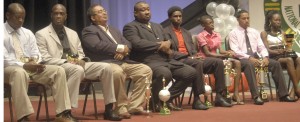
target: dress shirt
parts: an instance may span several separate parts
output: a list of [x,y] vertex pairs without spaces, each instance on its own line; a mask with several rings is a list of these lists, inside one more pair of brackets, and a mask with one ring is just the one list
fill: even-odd
[[[234,56],[237,57],[239,59],[247,59],[251,56],[247,54],[247,49],[245,35],[245,29],[241,28],[243,27],[238,26],[238,27],[232,30],[229,34],[229,42],[231,50],[233,50],[234,51],[236,55]],[[260,34],[258,31],[252,28],[248,27],[247,30],[248,33],[247,34],[249,38],[250,43],[253,53],[255,53],[257,52],[260,56],[265,57],[269,56],[268,55],[268,52],[261,39]]]
[[21,67],[25,64],[16,58],[15,51],[13,44],[13,39],[12,35],[14,31],[16,32],[17,36],[17,37],[20,41],[20,46],[23,51],[24,56],[28,57],[39,56],[39,58],[38,62],[42,61],[41,60],[41,56],[36,43],[36,39],[34,35],[31,31],[27,29],[22,27],[16,30],[15,30],[7,23],[8,22],[4,23],[4,67],[15,65],[16,66],[21,66]]
[[116,45],[117,43],[117,47],[116,52],[122,53],[123,51],[124,53],[125,45],[121,44],[120,43],[119,45],[112,35],[109,30],[108,26],[105,27],[101,25],[98,26],[115,42]]
[[199,50],[198,51],[199,55],[203,57],[204,59],[206,56],[205,54],[201,48],[206,45],[208,49],[211,53],[217,53],[217,49],[221,46],[221,36],[220,34],[213,31],[212,34],[209,33],[205,30],[204,30],[197,35],[198,47]]
[[188,54],[187,49],[185,45],[184,39],[182,33],[181,29],[175,29],[174,27],[172,28],[176,35],[178,42],[178,51],[185,54]]

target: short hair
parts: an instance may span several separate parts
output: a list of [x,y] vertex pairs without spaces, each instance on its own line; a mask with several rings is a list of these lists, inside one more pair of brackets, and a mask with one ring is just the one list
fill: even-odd
[[180,11],[182,13],[183,12],[181,8],[177,6],[173,6],[169,8],[167,12],[168,13],[168,17],[171,17],[174,12],[176,11]]
[[265,22],[264,27],[265,31],[268,31],[266,32],[271,31],[270,23],[271,24],[270,22],[273,16],[273,15],[278,14],[279,14],[279,12],[275,10],[270,10],[269,12],[268,10],[265,16]]
[[87,11],[87,15],[90,20],[91,20],[91,16],[95,15],[94,14],[93,12],[93,8],[95,8],[97,6],[102,6],[99,4],[92,4],[88,9]]
[[9,5],[7,11],[9,13],[13,14],[18,10],[16,9],[20,9],[25,12],[25,8],[23,7],[24,6],[19,3],[12,3],[10,4]]
[[135,3],[134,7],[134,11],[137,11],[139,9],[137,7],[138,5],[143,3],[144,4],[149,4],[147,2],[143,1],[137,1],[139,2]]
[[236,12],[235,16],[237,19],[240,18],[241,14],[246,13],[250,13],[248,11],[241,9],[243,10],[238,10],[240,11]]
[[204,23],[206,19],[209,19],[213,20],[211,16],[207,15],[204,15],[202,16],[197,19],[200,23],[201,25],[204,24]]
[[57,6],[61,6],[65,12],[66,14],[67,12],[66,7],[62,4],[56,4],[52,7],[51,12],[52,13]]

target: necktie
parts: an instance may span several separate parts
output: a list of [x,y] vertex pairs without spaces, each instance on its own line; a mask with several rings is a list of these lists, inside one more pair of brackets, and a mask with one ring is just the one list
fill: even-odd
[[253,52],[250,44],[249,38],[247,34],[247,30],[245,30],[245,36],[247,49],[247,54],[253,56]]
[[20,45],[20,41],[18,37],[17,36],[17,32],[15,31],[12,32],[12,36],[13,46],[15,51],[15,55],[17,60],[21,60],[22,55],[23,57],[23,52],[21,46]]

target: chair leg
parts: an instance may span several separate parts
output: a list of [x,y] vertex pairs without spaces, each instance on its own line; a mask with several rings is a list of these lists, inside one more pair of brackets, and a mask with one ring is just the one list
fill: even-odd
[[37,121],[39,118],[40,111],[42,99],[42,95],[40,95],[38,107],[36,119]]
[[9,88],[9,94],[8,92],[9,96],[8,97],[9,101],[10,115],[11,122],[14,122],[13,115],[12,103],[11,96],[11,92]]
[[132,81],[130,79],[127,86],[127,97],[129,94],[130,86]]
[[94,84],[93,83],[91,84],[92,86],[93,98],[94,104],[95,118],[98,119],[97,107],[96,102],[96,98]]
[[47,122],[49,122],[49,115],[48,106],[47,97],[47,93],[45,88],[43,85],[44,93],[44,98],[45,104],[46,114],[46,118]]
[[190,105],[192,97],[193,91],[193,89],[191,89],[190,95],[188,103],[188,105]]
[[244,94],[245,90],[244,92],[244,87],[243,83],[244,85],[242,76],[241,74],[241,80],[242,92],[243,102],[245,102],[245,92]]
[[290,89],[291,79],[289,77],[288,86],[288,91],[290,91]]
[[273,96],[271,84],[270,79],[269,73],[267,73],[268,81],[270,92],[271,100],[273,100]]
[[[89,93],[87,91],[85,94],[84,106],[83,107],[82,115],[85,115],[85,111],[87,102],[87,100]],[[88,88],[89,88],[91,84],[92,83],[88,83],[87,89]]]
[[[213,96],[213,92],[211,92],[211,103],[215,102],[214,101]],[[208,80],[210,85],[212,85],[211,80],[209,74],[208,76]]]

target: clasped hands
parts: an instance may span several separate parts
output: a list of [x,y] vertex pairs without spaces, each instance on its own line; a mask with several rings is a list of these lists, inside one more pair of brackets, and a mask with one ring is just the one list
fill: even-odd
[[170,40],[165,41],[158,42],[156,43],[160,44],[160,47],[158,49],[158,50],[163,52],[169,55],[170,57],[173,53],[174,52],[170,49],[171,45],[171,44]]
[[119,60],[123,60],[123,58],[127,56],[128,54],[129,56],[130,50],[126,44],[124,47],[124,51],[122,52],[116,52],[115,56],[114,54],[114,59]]
[[249,61],[254,64],[255,67],[261,66],[266,67],[264,66],[268,66],[269,62],[269,59],[265,57],[265,58],[262,59],[264,60],[260,60],[253,57],[251,57],[250,56]]
[[39,64],[33,60],[31,59],[29,59],[29,62],[25,63],[23,66],[24,69],[30,73],[40,73],[44,71],[45,69],[45,65],[41,64]]

